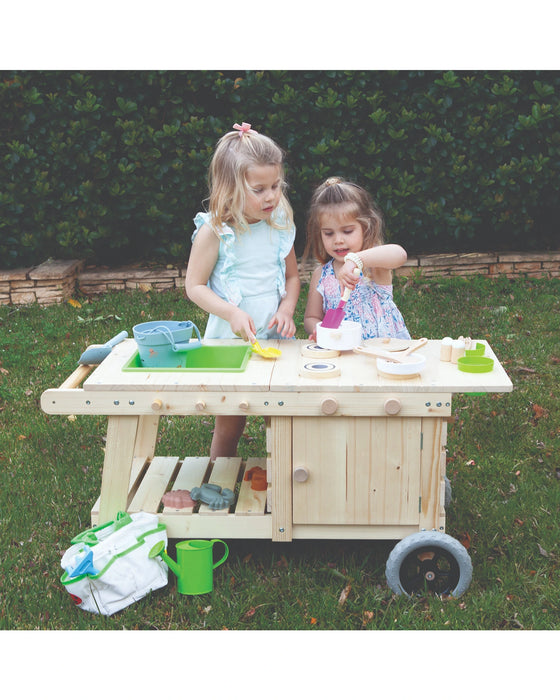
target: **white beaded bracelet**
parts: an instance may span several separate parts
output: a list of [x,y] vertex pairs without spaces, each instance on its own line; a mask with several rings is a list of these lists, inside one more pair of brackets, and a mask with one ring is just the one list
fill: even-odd
[[349,260],[353,262],[358,268],[360,272],[363,272],[363,263],[359,256],[355,253],[351,252],[345,256],[344,260],[345,262]]

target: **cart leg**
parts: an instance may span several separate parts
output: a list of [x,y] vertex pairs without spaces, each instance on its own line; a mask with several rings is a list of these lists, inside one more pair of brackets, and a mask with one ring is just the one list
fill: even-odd
[[135,452],[136,440],[138,432],[139,416],[113,416],[108,418],[107,439],[102,478],[99,508],[99,522],[104,523],[114,519],[119,511],[126,511],[129,483],[132,463]]
[[272,496],[272,541],[292,541],[292,417],[276,416],[271,418],[271,430]]
[[445,529],[445,512],[441,489],[440,487],[444,479],[446,458],[445,447],[446,425],[441,418],[422,418],[421,481],[421,492],[419,525],[421,529],[429,530],[436,529],[442,533]]
[[159,415],[146,415],[139,418],[136,440],[134,451],[134,457],[146,458],[151,460],[154,457],[157,439],[159,424]]

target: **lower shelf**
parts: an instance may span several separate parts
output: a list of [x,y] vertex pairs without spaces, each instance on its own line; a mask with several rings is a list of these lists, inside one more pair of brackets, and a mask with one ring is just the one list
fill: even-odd
[[[245,474],[255,466],[266,470],[267,458],[251,458],[244,462],[239,458],[219,458],[212,462],[209,457],[186,457],[182,459],[174,457],[135,458],[132,466],[126,509],[128,513],[142,511],[157,514],[160,522],[166,526],[168,537],[172,539],[199,538],[263,539],[274,540],[270,505],[267,499],[268,491],[253,491],[250,482],[244,479]],[[397,524],[381,525],[359,525],[349,523],[345,524],[293,524],[291,539],[341,539],[396,540],[418,531],[418,526]],[[199,504],[193,507],[179,508],[164,507],[162,499],[166,492],[173,490],[190,490],[205,483],[213,483],[232,490],[236,495],[234,505],[220,510],[211,510],[207,505]],[[99,498],[91,510],[92,526],[99,525]]]
[[[251,488],[251,482],[244,480],[245,473],[256,466],[266,469],[266,458],[251,458],[244,462],[239,458],[218,458],[212,463],[208,457],[155,457],[150,460],[138,458],[133,461],[126,511],[130,513],[142,511],[158,514],[159,521],[165,524],[170,538],[197,537],[222,537],[226,534],[234,538],[272,538],[272,519],[267,510],[267,491],[256,491]],[[170,490],[191,490],[206,483],[212,483],[232,490],[236,495],[235,503],[228,508],[213,511],[207,504],[199,503],[193,507],[180,508],[164,507],[162,497]],[[99,525],[99,498],[91,512],[92,525]]]

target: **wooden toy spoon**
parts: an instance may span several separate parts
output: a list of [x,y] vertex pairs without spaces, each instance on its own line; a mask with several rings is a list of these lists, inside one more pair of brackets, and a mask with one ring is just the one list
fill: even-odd
[[405,350],[401,351],[395,351],[392,355],[397,355],[401,358],[405,357],[409,355],[414,352],[421,347],[427,344],[428,340],[427,338],[421,338],[414,342],[410,347]]
[[358,354],[362,354],[366,355],[380,358],[391,362],[400,363],[407,363],[407,358],[403,359],[396,353],[391,353],[391,354],[377,350],[375,348],[363,346],[357,346],[353,348],[353,352]]
[[383,352],[370,347],[358,346],[353,349],[354,353],[370,355],[390,361],[403,364],[408,362],[408,356],[420,347],[422,347],[428,342],[427,338],[421,338],[405,350],[401,351]]

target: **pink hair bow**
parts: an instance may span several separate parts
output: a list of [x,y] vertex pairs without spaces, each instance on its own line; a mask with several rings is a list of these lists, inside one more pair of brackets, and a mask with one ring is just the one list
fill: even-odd
[[233,125],[233,129],[240,131],[239,136],[242,137],[245,133],[258,134],[255,130],[251,129],[251,124],[244,122],[240,125],[236,123]]

